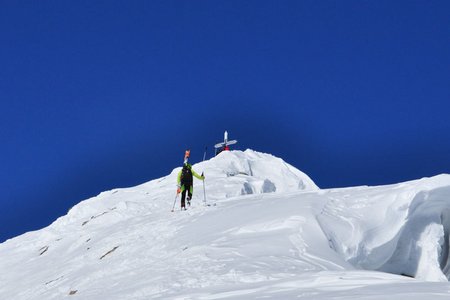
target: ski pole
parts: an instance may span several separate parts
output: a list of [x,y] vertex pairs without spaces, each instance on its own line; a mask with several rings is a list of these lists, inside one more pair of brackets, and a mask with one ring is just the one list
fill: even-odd
[[177,192],[174,202],[173,207],[171,211],[172,212],[174,212],[174,209],[178,195],[178,194]]
[[203,161],[205,161],[207,150],[207,145],[205,148],[203,159]]
[[[204,198],[204,204],[206,207],[206,199],[205,184],[205,179],[203,179],[203,184]],[[204,175],[203,171],[202,173],[202,177]]]

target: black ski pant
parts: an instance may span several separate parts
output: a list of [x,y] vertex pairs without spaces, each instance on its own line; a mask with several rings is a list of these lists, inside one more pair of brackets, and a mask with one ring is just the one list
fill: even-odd
[[189,199],[189,202],[192,197],[191,189],[191,185],[187,184],[184,184],[184,190],[182,191],[181,198],[181,207],[184,208],[185,208],[185,205],[186,193],[188,193],[188,201]]

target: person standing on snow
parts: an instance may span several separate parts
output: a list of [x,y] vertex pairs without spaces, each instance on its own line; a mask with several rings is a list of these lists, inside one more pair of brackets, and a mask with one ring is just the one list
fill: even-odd
[[203,181],[206,178],[202,175],[199,175],[193,170],[191,165],[185,160],[182,170],[178,173],[177,180],[178,187],[177,194],[182,193],[181,198],[181,209],[186,210],[185,204],[186,196],[186,192],[188,193],[187,202],[190,207],[190,201],[192,197],[193,191],[193,176]]

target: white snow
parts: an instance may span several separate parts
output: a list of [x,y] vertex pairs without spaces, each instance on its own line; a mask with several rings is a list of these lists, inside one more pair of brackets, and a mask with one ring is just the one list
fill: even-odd
[[448,299],[450,295],[449,233],[450,229],[450,174],[386,186],[319,189],[308,176],[282,160],[271,155],[247,150],[224,152],[212,159],[192,166],[197,173],[205,173],[206,200],[212,206],[203,206],[204,195],[202,182],[195,179],[193,203],[188,211],[180,211],[178,198],[175,212],[171,212],[175,195],[177,168],[170,175],[135,187],[104,192],[77,205],[47,228],[25,234],[0,244],[0,299],[152,299],[367,299],[387,299],[397,297],[412,299]]

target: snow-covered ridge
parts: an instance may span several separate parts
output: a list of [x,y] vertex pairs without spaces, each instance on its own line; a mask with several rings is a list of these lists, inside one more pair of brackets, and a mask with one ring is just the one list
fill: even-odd
[[[28,233],[0,244],[0,270],[9,270],[0,272],[0,299],[63,299],[67,297],[89,299],[252,299],[259,297],[274,299],[289,299],[301,297],[320,299],[346,299],[356,293],[359,299],[386,299],[386,290],[390,297],[415,295],[414,299],[449,298],[449,282],[450,176],[445,175],[386,186],[320,190],[307,175],[280,159],[268,154],[247,150],[224,152],[210,160],[192,165],[195,171],[206,175],[205,187],[207,203],[217,206],[203,206],[204,195],[202,181],[195,180],[192,207],[185,212],[171,210],[175,195],[177,168],[168,175],[132,188],[111,190],[81,202],[47,228]],[[441,281],[441,283],[428,283],[424,281]]]
[[[223,199],[245,195],[268,193],[278,193],[300,191],[310,191],[319,189],[315,183],[304,173],[277,157],[248,149],[244,151],[226,151],[207,161],[193,164],[193,169],[199,174],[203,173],[206,177],[207,201],[217,201]],[[135,194],[138,190],[144,195],[142,199],[143,205],[151,207],[159,200],[167,200],[173,198],[176,187],[176,177],[182,167],[177,167],[168,176],[154,180],[134,188],[113,190],[102,193],[98,196],[82,202],[77,205],[70,210],[66,219],[88,217],[121,207],[130,210],[133,204],[123,200],[123,194],[131,193]],[[203,187],[201,182],[194,178],[194,191],[199,200],[203,200]],[[104,199],[108,199],[107,206],[105,203]]]
[[[266,154],[247,149],[245,152],[237,151],[226,151],[217,156],[205,163],[199,163],[193,167],[203,171],[214,179],[213,181],[215,193],[219,198],[251,194],[267,193],[278,192],[276,193],[302,190],[307,191],[319,189],[315,183],[304,173],[279,158]],[[225,189],[228,185],[231,189]],[[242,186],[239,190],[236,186]]]

